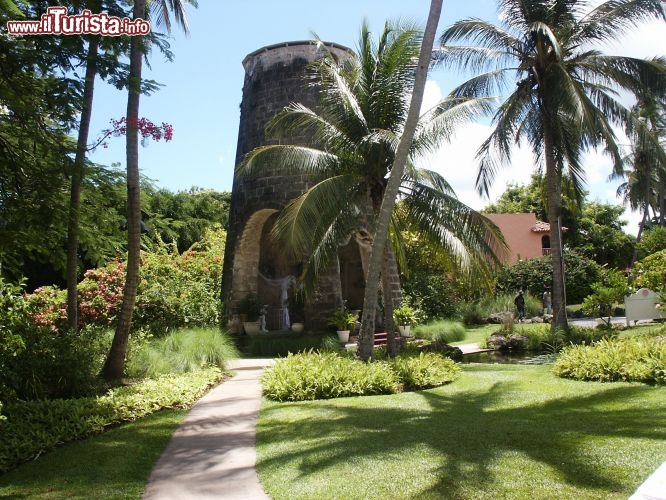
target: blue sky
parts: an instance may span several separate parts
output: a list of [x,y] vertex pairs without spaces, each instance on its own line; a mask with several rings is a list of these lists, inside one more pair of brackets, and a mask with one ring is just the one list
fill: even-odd
[[[264,46],[280,42],[311,39],[313,31],[325,40],[356,48],[358,32],[363,19],[367,18],[372,31],[380,31],[386,19],[402,19],[425,23],[430,0],[340,0],[333,2],[286,0],[279,2],[266,0],[230,1],[199,0],[199,9],[188,9],[191,35],[188,39],[178,32],[173,32],[172,47],[176,60],[170,64],[156,51],[150,58],[151,69],[144,68],[144,76],[158,81],[165,86],[152,96],[142,97],[140,114],[156,123],[167,122],[174,126],[174,139],[169,143],[151,142],[139,151],[141,171],[162,187],[176,191],[196,186],[221,190],[231,190],[244,74],[241,61],[249,53]],[[489,201],[478,198],[473,188],[476,171],[473,161],[474,151],[489,129],[486,124],[475,124],[461,131],[450,147],[431,159],[426,166],[443,172],[462,200],[475,208],[481,208]],[[90,139],[109,126],[109,120],[125,115],[126,95],[101,82],[97,83]],[[614,49],[633,55],[650,56],[664,52],[662,40],[666,39],[666,26],[655,23],[626,40],[618,41]],[[496,21],[496,4],[493,0],[445,1],[439,29],[465,17],[477,17]],[[590,157],[589,182],[593,198],[614,201],[615,186],[604,182],[610,168],[602,157]],[[533,167],[528,154],[519,150],[515,155],[514,165],[499,177],[491,196],[496,198],[508,182],[526,182]],[[432,72],[425,97],[433,102],[463,78],[439,68]],[[109,165],[116,162],[125,167],[124,139],[112,138],[107,149],[99,148],[90,156],[93,161]]]

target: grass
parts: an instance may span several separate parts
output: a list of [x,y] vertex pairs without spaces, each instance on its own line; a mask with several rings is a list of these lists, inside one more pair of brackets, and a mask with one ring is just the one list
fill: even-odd
[[138,378],[149,377],[155,377],[165,374],[193,372],[207,366],[216,366],[224,370],[226,360],[239,357],[239,353],[229,334],[218,329],[210,328],[192,328],[175,330],[170,332],[164,337],[150,341],[131,354],[127,364],[127,372],[129,376]]
[[63,498],[82,499],[141,499],[151,470],[177,427],[187,414],[187,410],[167,410],[156,413],[137,421],[112,430],[98,436],[61,447],[0,477],[0,498],[59,499]]
[[337,498],[570,499],[626,499],[666,457],[666,390],[637,384],[582,382],[558,379],[544,366],[496,365],[467,365],[457,383],[431,390],[397,395],[295,403],[263,403],[258,426],[258,468],[262,484],[272,498]]
[[460,322],[449,320],[438,320],[425,324],[416,326],[412,328],[412,332],[415,337],[420,338],[447,343],[464,340],[466,335],[466,327]]

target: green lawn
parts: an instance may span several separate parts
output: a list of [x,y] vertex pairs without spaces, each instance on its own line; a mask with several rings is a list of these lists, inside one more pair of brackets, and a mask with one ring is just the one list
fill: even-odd
[[666,389],[623,383],[605,384],[565,380],[554,377],[547,366],[497,365],[467,365],[458,381],[439,389],[395,395],[284,404],[263,401],[258,430],[258,468],[262,482],[272,498],[335,498],[572,499],[626,499],[666,457]]
[[33,461],[22,465],[15,470],[0,476],[0,499],[92,499],[141,499],[151,470],[178,426],[187,414],[187,410],[165,410],[92,438],[63,446]]

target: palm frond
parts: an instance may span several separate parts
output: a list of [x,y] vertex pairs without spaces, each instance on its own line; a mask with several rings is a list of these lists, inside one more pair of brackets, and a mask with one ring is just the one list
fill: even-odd
[[268,145],[256,148],[248,153],[242,161],[236,168],[235,178],[248,178],[275,175],[278,171],[281,175],[298,174],[308,175],[316,179],[336,171],[339,164],[339,157],[313,147],[285,145]]
[[328,232],[336,219],[350,207],[355,196],[355,189],[358,184],[358,178],[351,175],[340,175],[327,178],[319,182],[292,201],[283,209],[274,226],[273,233],[286,247],[294,256],[301,256],[310,254],[324,234]]
[[663,0],[611,0],[603,3],[591,11],[579,21],[577,33],[572,37],[571,43],[575,45],[585,45],[595,42],[613,41],[628,31],[647,21],[658,19],[666,20]]

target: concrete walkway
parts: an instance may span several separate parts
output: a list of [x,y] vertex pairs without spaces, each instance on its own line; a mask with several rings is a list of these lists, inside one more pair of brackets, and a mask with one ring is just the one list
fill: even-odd
[[143,499],[150,500],[229,499],[268,499],[259,482],[256,472],[256,422],[261,400],[260,377],[265,367],[274,362],[268,359],[231,360],[229,368],[236,371],[236,375],[215,388],[197,402],[176,432],[151,473]]

